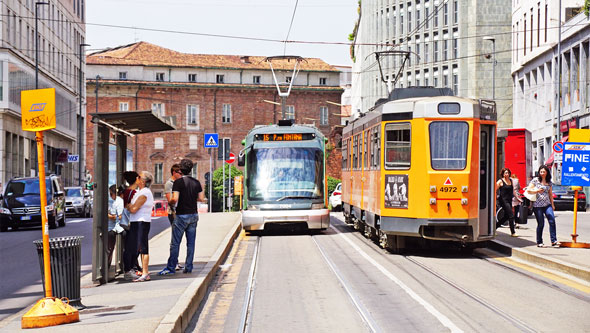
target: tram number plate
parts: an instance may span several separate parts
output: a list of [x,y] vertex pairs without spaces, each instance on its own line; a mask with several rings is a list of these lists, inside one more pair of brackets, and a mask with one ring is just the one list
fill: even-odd
[[440,188],[440,192],[457,192],[457,187],[449,186],[444,186]]

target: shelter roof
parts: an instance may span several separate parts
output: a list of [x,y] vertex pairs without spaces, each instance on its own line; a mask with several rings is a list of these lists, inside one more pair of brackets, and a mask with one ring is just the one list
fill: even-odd
[[133,134],[140,134],[172,130],[176,129],[171,120],[168,118],[159,117],[150,110],[145,111],[108,112],[102,113],[91,113],[92,121],[95,122],[102,121],[114,127]]
[[[86,60],[88,65],[115,65],[148,66],[185,67],[208,68],[243,69],[249,69],[270,70],[269,65],[264,62],[265,57],[261,56],[235,55],[197,54],[182,53],[143,41],[96,52],[87,55]],[[337,68],[329,64],[318,58],[307,58],[301,64],[301,71],[340,72]],[[275,69],[293,71],[294,65],[293,60],[289,61],[285,60],[277,60],[272,62]]]

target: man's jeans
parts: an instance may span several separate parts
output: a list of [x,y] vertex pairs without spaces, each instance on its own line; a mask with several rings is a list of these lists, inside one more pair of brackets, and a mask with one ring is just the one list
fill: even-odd
[[186,233],[187,245],[187,252],[185,264],[185,271],[192,272],[193,266],[193,261],[195,245],[197,223],[198,221],[198,214],[185,214],[181,215],[177,214],[172,227],[172,240],[170,246],[170,255],[167,264],[167,269],[174,273],[178,263],[179,249],[183,234]]
[[557,242],[556,231],[555,217],[554,212],[551,205],[543,207],[533,207],[534,212],[537,222],[536,236],[537,244],[542,244],[543,242],[542,237],[544,225],[544,219],[546,215],[549,224],[550,238],[552,244]]

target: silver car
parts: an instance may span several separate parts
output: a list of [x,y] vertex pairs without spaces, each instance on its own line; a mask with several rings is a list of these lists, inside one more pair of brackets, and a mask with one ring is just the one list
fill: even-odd
[[66,214],[76,215],[80,217],[90,217],[92,210],[91,204],[88,195],[85,195],[85,190],[81,187],[65,187],[66,199]]

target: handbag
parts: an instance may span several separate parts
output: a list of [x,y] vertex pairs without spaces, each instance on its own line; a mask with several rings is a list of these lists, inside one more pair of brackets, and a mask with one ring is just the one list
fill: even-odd
[[537,195],[537,193],[530,193],[528,187],[523,193],[526,198],[531,202],[536,201]]

